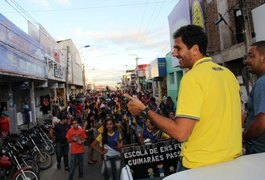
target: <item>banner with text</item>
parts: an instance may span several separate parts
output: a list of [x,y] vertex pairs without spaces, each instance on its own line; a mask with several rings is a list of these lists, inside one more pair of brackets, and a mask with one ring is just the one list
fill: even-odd
[[148,145],[143,145],[130,147],[126,147],[122,149],[123,159],[124,157],[125,162],[130,168],[132,170],[132,174],[135,179],[150,178],[155,177],[163,177],[167,176],[176,172],[177,164],[180,158],[181,143],[180,143],[175,140],[167,140],[169,141],[164,141]]

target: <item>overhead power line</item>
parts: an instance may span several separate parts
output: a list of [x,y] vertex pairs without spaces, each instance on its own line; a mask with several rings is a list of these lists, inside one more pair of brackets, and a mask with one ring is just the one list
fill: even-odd
[[145,6],[143,15],[141,19],[140,25],[138,30],[138,34],[136,39],[139,40],[141,32],[142,25],[145,18],[146,13],[148,5],[150,0],[147,0]]
[[[152,27],[157,20],[157,19],[159,16],[161,12],[162,8],[163,8],[166,1],[162,1],[162,5],[161,3],[160,7],[158,7],[158,3],[157,3],[155,8],[150,18],[150,23],[147,25],[145,30],[143,31],[144,35],[142,39],[142,41],[145,41],[147,39],[149,31],[150,29],[151,31]],[[156,8],[159,8],[157,11]],[[155,13],[156,11],[156,15]]]
[[147,2],[133,3],[128,3],[120,4],[112,5],[114,4],[108,5],[91,6],[84,7],[70,8],[53,9],[49,10],[33,10],[29,12],[58,12],[63,11],[61,12],[70,11],[77,11],[91,9],[98,9],[103,8],[101,9],[108,8],[115,8],[124,7],[141,6],[145,6],[147,3],[147,5],[156,4],[158,3],[159,4],[174,2],[175,1],[176,3],[176,0],[168,0],[164,1],[160,0],[162,1],[153,1],[146,3]]
[[9,1],[13,3],[13,5],[11,5],[8,1],[8,0],[6,0],[7,3],[12,7],[18,11],[16,12],[20,12],[18,13],[22,14],[27,17],[27,19],[34,23],[38,23],[37,22],[25,9],[14,0],[9,0]]
[[7,3],[18,13],[26,20],[30,22],[31,22],[32,25],[36,27],[35,28],[39,29],[39,32],[47,38],[50,39],[52,38],[42,29],[38,27],[39,23],[20,5],[19,4],[16,0],[5,0],[6,2]]

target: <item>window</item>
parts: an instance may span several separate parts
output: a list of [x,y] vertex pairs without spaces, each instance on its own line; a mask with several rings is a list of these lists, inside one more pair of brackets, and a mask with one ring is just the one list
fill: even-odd
[[174,73],[170,73],[169,76],[170,74],[170,84],[175,84],[175,80]]
[[237,43],[240,43],[244,41],[244,21],[242,13],[240,9],[235,9],[234,11],[235,21],[236,33],[236,37]]

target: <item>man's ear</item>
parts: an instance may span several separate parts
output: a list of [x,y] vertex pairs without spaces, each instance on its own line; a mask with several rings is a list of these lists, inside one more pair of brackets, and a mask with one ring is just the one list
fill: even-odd
[[200,52],[199,47],[196,43],[195,45],[193,45],[191,49],[192,49],[192,54],[193,56],[197,56]]
[[265,64],[265,54],[263,54],[261,55],[262,63],[263,64]]

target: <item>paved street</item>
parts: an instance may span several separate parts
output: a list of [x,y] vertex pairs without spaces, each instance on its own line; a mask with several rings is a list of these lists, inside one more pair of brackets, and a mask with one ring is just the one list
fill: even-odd
[[[68,178],[69,172],[66,171],[65,172],[63,162],[62,164],[62,168],[59,170],[57,170],[56,156],[54,154],[53,159],[53,163],[52,167],[46,170],[40,172],[40,179],[43,180],[67,180]],[[94,165],[88,165],[87,162],[87,154],[85,154],[84,163],[84,180],[102,180],[104,179],[100,172],[101,168],[101,163],[100,161]],[[78,167],[75,171],[75,173],[74,180],[78,180]],[[87,148],[86,151],[87,153]],[[99,161],[99,158],[98,159]]]

